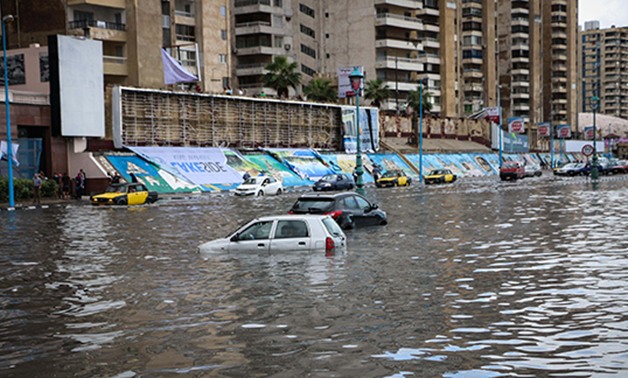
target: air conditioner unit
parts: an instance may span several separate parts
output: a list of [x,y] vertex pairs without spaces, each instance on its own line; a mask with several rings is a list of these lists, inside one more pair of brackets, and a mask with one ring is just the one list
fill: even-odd
[[291,45],[289,44],[284,44],[284,48],[287,52],[288,51],[291,49]]

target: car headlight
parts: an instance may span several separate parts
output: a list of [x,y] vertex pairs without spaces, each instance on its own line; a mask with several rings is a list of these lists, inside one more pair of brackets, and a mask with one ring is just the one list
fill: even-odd
[[330,187],[331,185],[331,183],[322,183],[321,186],[326,187]]

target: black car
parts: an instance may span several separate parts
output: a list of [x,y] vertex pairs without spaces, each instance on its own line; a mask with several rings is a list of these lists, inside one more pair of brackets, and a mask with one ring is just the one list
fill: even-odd
[[343,174],[329,174],[324,176],[315,183],[313,187],[314,191],[341,190],[349,189],[348,190],[353,189],[355,185],[353,179],[349,175]]
[[343,229],[351,229],[357,226],[383,225],[387,225],[387,217],[385,212],[379,209],[376,204],[371,204],[367,199],[362,196],[352,192],[329,195],[304,195],[299,198],[292,207],[289,213],[294,214],[323,214],[332,216]]

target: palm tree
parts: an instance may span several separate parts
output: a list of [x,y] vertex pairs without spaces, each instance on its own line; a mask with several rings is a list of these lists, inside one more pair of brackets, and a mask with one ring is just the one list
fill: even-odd
[[289,63],[286,56],[278,56],[274,58],[273,62],[265,66],[265,69],[269,71],[263,76],[263,80],[266,85],[276,90],[279,97],[288,97],[289,93],[289,88],[292,87],[295,91],[300,82],[301,74],[296,71],[297,67],[297,62]]
[[388,85],[384,84],[383,80],[379,78],[368,81],[365,88],[364,95],[366,99],[370,99],[375,106],[379,108],[384,100],[390,97],[390,90]]
[[335,102],[337,97],[337,93],[331,85],[331,80],[323,78],[313,78],[303,89],[304,94],[306,95],[308,100],[323,102]]
[[[419,138],[419,131],[418,118],[420,110],[420,92],[419,87],[409,93],[407,103],[413,110],[412,117],[412,127],[414,135],[414,141],[418,148]],[[430,112],[432,108],[432,104],[430,100],[431,95],[426,89],[423,85],[422,102],[423,108],[423,112]]]

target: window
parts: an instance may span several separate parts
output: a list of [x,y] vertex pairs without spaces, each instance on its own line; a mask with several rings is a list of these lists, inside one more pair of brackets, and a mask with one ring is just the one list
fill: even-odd
[[176,37],[178,40],[189,41],[194,41],[195,39],[195,30],[194,26],[176,24]]
[[355,197],[355,199],[357,202],[358,207],[365,211],[366,211],[371,209],[371,205],[364,199],[360,197]]
[[354,197],[353,196],[349,196],[344,198],[340,201],[341,208],[346,209],[359,209],[359,207]]
[[272,227],[273,221],[267,221],[265,222],[258,222],[253,224],[238,234],[237,240],[254,240],[269,239],[270,233]]
[[478,59],[482,59],[483,57],[483,55],[482,50],[478,50],[472,49],[470,50],[464,50],[463,53],[463,59],[471,58]]
[[312,29],[302,24],[300,24],[300,29],[301,33],[305,34],[313,38],[315,38],[315,31]]
[[223,29],[222,31],[221,29],[221,39],[223,40],[227,40],[227,31]]
[[299,4],[299,10],[303,13],[313,18],[315,18],[315,10],[303,4]]
[[225,6],[221,6],[220,9],[220,16],[225,17],[226,17],[226,8]]
[[275,239],[294,238],[299,238],[308,237],[309,235],[308,229],[306,223],[303,221],[297,221],[288,220],[284,221],[278,221],[275,234]]
[[301,52],[313,58],[316,58],[316,51],[308,46],[303,44],[301,44]]
[[227,58],[226,54],[219,54],[219,62],[225,64],[227,63]]
[[313,75],[317,72],[315,70],[303,64],[301,64],[301,71],[306,74],[310,76],[315,76]]

